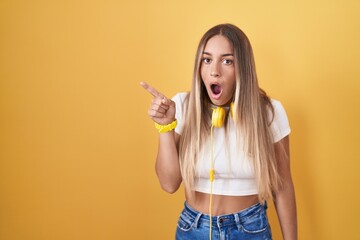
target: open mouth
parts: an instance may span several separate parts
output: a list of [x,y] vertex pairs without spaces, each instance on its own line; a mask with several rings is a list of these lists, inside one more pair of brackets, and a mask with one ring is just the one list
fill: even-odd
[[216,84],[211,84],[210,88],[211,88],[212,93],[215,95],[219,95],[221,93],[222,89],[220,85]]

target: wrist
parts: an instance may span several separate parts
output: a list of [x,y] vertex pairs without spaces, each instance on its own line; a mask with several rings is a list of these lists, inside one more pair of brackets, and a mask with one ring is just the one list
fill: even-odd
[[163,125],[161,125],[155,122],[155,127],[158,131],[160,133],[165,133],[171,131],[172,131],[176,128],[177,124],[177,120],[175,118],[171,123]]

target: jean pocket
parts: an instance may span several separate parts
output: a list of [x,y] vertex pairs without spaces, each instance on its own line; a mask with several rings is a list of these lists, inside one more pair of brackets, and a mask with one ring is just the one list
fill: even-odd
[[260,233],[266,231],[269,227],[269,225],[267,217],[266,212],[262,211],[260,211],[245,219],[242,223],[242,227],[244,232],[251,234],[255,234]]
[[191,230],[193,227],[196,219],[191,216],[185,211],[183,211],[180,215],[177,226],[178,226],[179,229],[186,232],[187,231]]

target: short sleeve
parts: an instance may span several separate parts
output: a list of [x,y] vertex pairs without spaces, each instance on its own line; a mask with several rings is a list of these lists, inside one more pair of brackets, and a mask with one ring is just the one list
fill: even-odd
[[184,115],[184,107],[185,99],[188,93],[184,92],[182,93],[177,93],[172,99],[172,101],[174,101],[176,106],[176,110],[175,117],[177,120],[177,125],[174,131],[180,135],[181,135],[183,129],[185,116]]
[[270,127],[272,132],[274,142],[278,142],[279,141],[283,138],[290,134],[291,131],[287,115],[284,108],[281,103],[280,101],[272,99],[271,102],[273,106],[274,110],[274,115],[273,120]]

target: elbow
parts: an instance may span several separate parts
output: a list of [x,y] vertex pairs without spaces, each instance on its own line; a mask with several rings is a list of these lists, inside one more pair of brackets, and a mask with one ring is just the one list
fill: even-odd
[[166,192],[172,194],[176,192],[179,188],[182,182],[181,175],[176,173],[172,173],[170,174],[162,172],[164,171],[159,171],[159,169],[156,169],[156,171],[161,188]]
[[179,186],[180,185],[170,184],[161,184],[161,188],[166,192],[170,194],[172,194],[176,192],[178,190]]

